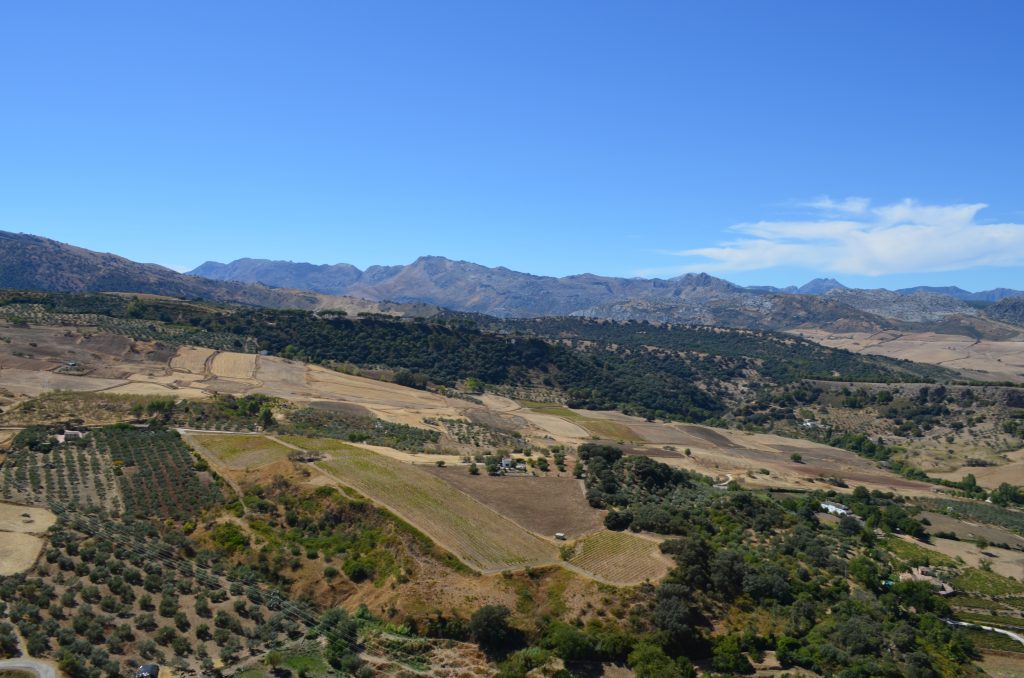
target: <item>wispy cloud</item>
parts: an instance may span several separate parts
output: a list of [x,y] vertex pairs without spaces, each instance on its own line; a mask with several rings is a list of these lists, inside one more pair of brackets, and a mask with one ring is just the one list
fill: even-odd
[[688,261],[672,269],[677,272],[700,270],[716,272],[747,271],[786,266],[809,268],[828,273],[876,276],[891,274],[954,271],[986,266],[1024,266],[1024,224],[1014,223],[983,224],[975,219],[986,204],[924,205],[912,200],[873,207],[867,198],[850,198],[836,201],[824,196],[801,205],[810,211],[806,219],[744,223],[730,227],[737,236],[712,246],[671,252]]
[[855,214],[862,214],[867,211],[870,205],[870,199],[862,197],[849,197],[842,200],[834,200],[827,196],[822,196],[810,201],[799,203],[802,206],[827,211]]

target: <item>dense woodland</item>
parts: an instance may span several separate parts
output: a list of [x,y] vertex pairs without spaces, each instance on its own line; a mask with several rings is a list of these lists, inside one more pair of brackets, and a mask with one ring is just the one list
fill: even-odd
[[534,386],[561,393],[569,406],[592,409],[618,409],[641,416],[719,422],[733,403],[732,384],[740,380],[769,384],[787,384],[804,378],[841,379],[855,381],[927,381],[952,376],[947,370],[830,349],[792,337],[767,332],[592,321],[574,318],[527,321],[499,321],[454,313],[435,319],[401,319],[379,316],[348,318],[344,314],[231,307],[110,295],[73,295],[7,292],[0,296],[0,305],[41,307],[54,314],[89,313],[136,321],[150,321],[157,338],[163,330],[165,340],[243,351],[258,351],[328,365],[348,364],[393,370],[400,382],[419,387],[436,386],[452,387],[466,380],[506,386]]
[[[579,450],[586,467],[588,497],[593,505],[613,509],[606,524],[613,529],[641,529],[681,535],[664,543],[661,549],[675,559],[678,566],[656,590],[650,613],[651,638],[656,646],[647,652],[667,667],[675,657],[709,657],[713,669],[730,675],[754,672],[744,651],[753,656],[773,649],[783,666],[807,668],[829,676],[932,676],[945,674],[974,656],[969,640],[942,622],[950,608],[927,584],[885,581],[892,579],[891,557],[879,544],[873,530],[921,532],[920,524],[890,495],[859,490],[845,500],[865,520],[843,519],[835,529],[822,526],[815,515],[823,498],[819,493],[778,501],[743,489],[711,490],[709,479],[666,466],[649,458],[624,456],[617,447],[587,444]],[[730,608],[751,620],[750,625],[710,637],[711,621]],[[767,629],[752,622],[762,613],[772,620]],[[964,666],[953,670],[959,675],[970,674]],[[682,675],[652,671],[642,675]]]

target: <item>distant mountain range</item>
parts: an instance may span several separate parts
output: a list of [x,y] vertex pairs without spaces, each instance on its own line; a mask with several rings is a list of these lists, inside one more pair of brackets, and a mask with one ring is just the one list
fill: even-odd
[[[1005,288],[999,288],[977,292],[971,292],[955,286],[916,286],[908,288],[893,290],[896,294],[908,296],[923,292],[924,293],[948,296],[961,301],[994,303],[1006,298],[1024,296],[1024,291]],[[850,289],[838,281],[832,278],[817,278],[801,286],[790,286],[783,288],[768,286],[751,286],[746,289],[775,293],[817,295],[825,294],[834,290],[846,290]]]
[[[577,315],[618,319],[643,319],[679,322],[734,323],[779,315],[788,320],[818,315],[835,316],[836,304],[881,317],[908,322],[932,322],[954,315],[979,316],[982,312],[964,302],[995,302],[1004,298],[1024,295],[1022,291],[1002,289],[973,293],[957,288],[917,287],[893,291],[850,289],[833,278],[817,278],[800,287],[744,287],[704,274],[689,274],[666,280],[610,277],[584,274],[558,278],[534,275],[427,255],[406,266],[373,266],[363,271],[349,264],[319,265],[243,258],[230,263],[206,262],[190,274],[222,281],[240,281],[382,300],[423,302],[461,311],[476,312],[503,317],[523,317],[549,315]],[[858,320],[857,314],[846,313],[848,321]]]
[[[956,288],[917,288],[893,291],[851,289],[832,279],[816,279],[798,288],[746,288],[706,274],[689,274],[669,279],[620,278],[585,274],[557,278],[535,275],[432,256],[421,257],[407,266],[374,266],[362,271],[346,263],[329,266],[241,258],[229,264],[207,262],[187,275],[153,264],[142,264],[111,254],[97,253],[37,236],[0,232],[0,287],[61,292],[132,292],[281,308],[342,310],[428,316],[444,309],[508,318],[571,316],[769,329],[816,327],[841,332],[920,328],[979,337],[1006,335],[1005,323],[1024,325],[1024,293],[1004,289],[972,294]],[[1001,299],[982,309],[974,302]]]
[[128,292],[224,302],[275,308],[320,309],[324,308],[374,312],[417,313],[428,316],[438,309],[421,305],[405,308],[343,297],[323,295],[313,291],[288,289],[230,281],[220,281],[182,274],[159,265],[140,263],[112,254],[96,252],[37,236],[0,231],[0,288],[61,292]]

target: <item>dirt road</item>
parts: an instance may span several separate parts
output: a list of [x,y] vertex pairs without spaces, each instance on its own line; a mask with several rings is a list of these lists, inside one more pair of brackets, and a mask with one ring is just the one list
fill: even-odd
[[0,660],[0,670],[16,670],[25,671],[33,673],[39,678],[58,678],[58,673],[56,669],[49,665],[40,661],[27,658],[17,658],[15,659]]

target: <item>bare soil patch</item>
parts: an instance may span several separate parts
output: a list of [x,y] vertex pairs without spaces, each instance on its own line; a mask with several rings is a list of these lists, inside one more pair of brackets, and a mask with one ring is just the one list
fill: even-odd
[[45,543],[44,539],[35,535],[45,533],[56,521],[56,516],[47,509],[6,503],[0,503],[0,576],[8,576],[25,571],[33,566]]
[[533,532],[550,537],[559,531],[574,538],[602,529],[604,512],[591,507],[585,498],[580,481],[569,477],[498,476],[494,477],[484,474],[471,476],[465,467],[430,469],[435,475]]
[[15,394],[30,396],[37,396],[43,393],[56,390],[81,391],[96,391],[110,389],[126,382],[120,380],[82,376],[69,376],[46,371],[15,369],[0,369],[0,381],[5,389]]
[[925,511],[920,514],[920,518],[926,518],[931,524],[927,528],[930,535],[939,532],[951,532],[955,534],[962,540],[975,540],[981,537],[991,543],[1004,543],[1013,548],[1024,549],[1024,537],[1003,528],[985,524],[971,522],[940,513]]
[[221,352],[216,354],[210,364],[210,372],[216,376],[231,379],[247,380],[255,378],[256,366],[256,356],[252,354],[247,354],[227,352]]
[[34,564],[45,543],[43,539],[29,534],[8,532],[0,534],[0,576],[10,576],[30,569]]
[[180,348],[175,355],[169,362],[170,367],[175,370],[186,372],[197,375],[205,375],[208,371],[208,364],[210,360],[216,352],[212,349],[207,348],[186,346]]
[[954,471],[942,473],[933,473],[936,477],[954,480],[960,480],[968,474],[973,474],[979,485],[986,488],[993,489],[1004,483],[1009,483],[1013,485],[1024,485],[1024,449],[1006,455],[1008,463],[995,466],[979,467],[964,466]]
[[933,538],[931,543],[915,542],[922,547],[953,558],[961,558],[969,567],[979,567],[981,563],[987,561],[995,573],[1003,576],[1024,579],[1024,553],[991,546],[982,549],[973,543],[939,538]]
[[56,522],[56,516],[50,511],[44,508],[4,503],[0,503],[0,532],[15,533],[43,533]]

